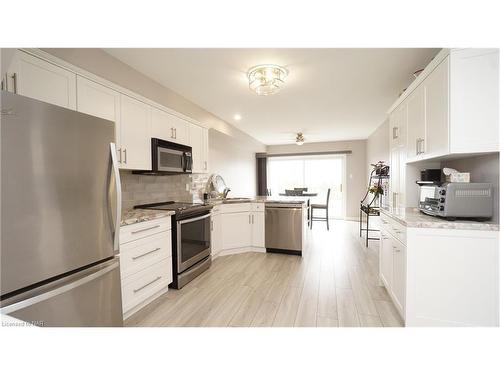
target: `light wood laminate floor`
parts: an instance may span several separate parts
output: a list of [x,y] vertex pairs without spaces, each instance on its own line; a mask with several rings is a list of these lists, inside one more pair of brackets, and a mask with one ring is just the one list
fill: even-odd
[[370,241],[370,248],[365,248],[358,235],[356,222],[333,220],[330,225],[330,231],[326,231],[325,225],[316,223],[308,238],[308,248],[302,257],[281,254],[247,253],[219,257],[214,260],[211,268],[180,290],[172,290],[125,321],[125,326],[250,327],[373,327],[402,326],[402,321],[384,287],[378,286],[378,241]]

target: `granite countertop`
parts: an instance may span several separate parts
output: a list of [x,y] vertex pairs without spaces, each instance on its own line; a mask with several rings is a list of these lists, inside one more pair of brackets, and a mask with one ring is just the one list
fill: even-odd
[[123,212],[120,225],[124,226],[141,222],[148,221],[164,217],[167,217],[175,214],[175,211],[166,211],[143,209],[130,209]]
[[470,220],[457,220],[453,221],[425,214],[416,208],[406,208],[402,209],[386,208],[382,208],[381,212],[405,226],[412,228],[426,228],[449,229],[473,230],[500,231],[500,224],[488,220],[483,222]]
[[230,199],[226,201],[222,199],[212,199],[209,203],[213,205],[225,204],[248,203],[284,203],[299,204],[306,203],[311,197],[289,196],[291,197],[283,196],[256,196],[256,197],[236,199]]

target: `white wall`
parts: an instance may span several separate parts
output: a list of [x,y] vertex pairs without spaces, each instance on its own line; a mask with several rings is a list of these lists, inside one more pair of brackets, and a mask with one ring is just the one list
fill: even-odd
[[[209,163],[210,172],[220,174],[224,179],[227,185],[231,190],[229,197],[251,197],[256,195],[256,169],[255,148],[247,143],[233,141],[235,139],[214,129],[210,129],[209,134],[209,144],[210,148]],[[264,152],[266,148],[262,147],[258,152]]]
[[347,155],[346,160],[346,216],[349,218],[357,218],[359,215],[359,204],[365,193],[367,181],[366,176],[366,140],[355,140],[351,141],[324,142],[312,143],[306,143],[302,146],[298,146],[294,144],[288,145],[275,145],[267,146],[267,154],[279,153],[316,152],[339,151],[352,151],[352,153]]

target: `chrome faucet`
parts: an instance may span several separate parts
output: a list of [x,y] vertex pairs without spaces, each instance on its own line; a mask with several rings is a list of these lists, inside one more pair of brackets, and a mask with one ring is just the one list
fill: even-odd
[[223,197],[224,199],[227,198],[228,193],[232,190],[228,188],[225,188],[223,192]]

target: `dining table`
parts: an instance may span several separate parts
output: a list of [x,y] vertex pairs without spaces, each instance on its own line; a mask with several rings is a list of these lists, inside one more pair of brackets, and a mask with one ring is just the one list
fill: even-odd
[[315,197],[319,194],[317,193],[307,192],[309,193],[303,192],[305,193],[297,194],[293,194],[279,193],[280,196],[296,196],[301,197],[299,196],[308,197]]

